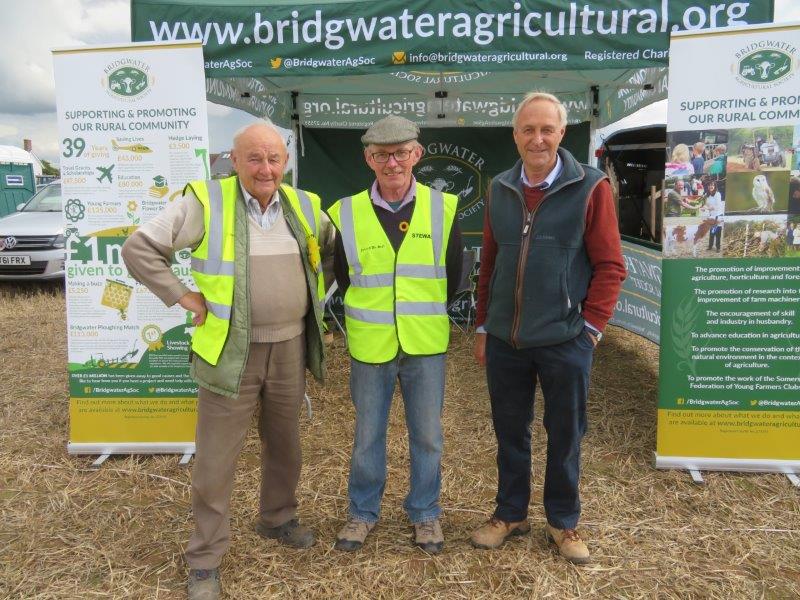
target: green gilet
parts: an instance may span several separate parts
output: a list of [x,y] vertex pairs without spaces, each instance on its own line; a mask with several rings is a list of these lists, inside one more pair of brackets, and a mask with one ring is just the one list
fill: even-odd
[[[249,239],[247,210],[236,176],[220,180],[197,181],[187,184],[204,208],[204,237],[192,253],[192,274],[199,290],[205,297],[208,311],[204,325],[196,327],[192,339],[192,375],[203,387],[226,396],[237,397],[240,380],[246,363],[250,340],[249,277]],[[320,380],[324,377],[324,361],[322,335],[322,299],[324,295],[324,285],[319,257],[320,198],[314,194],[281,184],[279,195],[284,217],[299,246],[312,308],[306,316],[306,364],[313,375]]]
[[393,359],[401,348],[408,355],[430,355],[443,353],[447,350],[450,329],[446,310],[447,290],[446,260],[447,244],[457,209],[457,197],[417,183],[414,212],[403,240],[396,254],[375,213],[368,191],[338,201],[328,209],[328,214],[340,233],[348,262],[350,285],[344,296],[345,317],[349,351],[352,357],[365,363],[384,363]]

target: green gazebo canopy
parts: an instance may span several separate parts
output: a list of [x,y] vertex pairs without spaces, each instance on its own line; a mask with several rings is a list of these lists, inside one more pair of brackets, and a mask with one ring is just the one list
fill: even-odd
[[[426,127],[507,126],[521,95],[533,89],[554,93],[568,105],[571,123],[589,121],[600,128],[666,96],[666,72],[670,31],[771,22],[774,0],[764,2],[669,0],[507,0],[503,1],[445,0],[258,1],[254,0],[131,0],[132,34],[134,41],[203,40],[208,100],[269,117],[278,124],[290,126],[293,115],[303,127],[360,128],[390,112],[404,115]],[[698,78],[703,78],[700,60],[698,56]]]

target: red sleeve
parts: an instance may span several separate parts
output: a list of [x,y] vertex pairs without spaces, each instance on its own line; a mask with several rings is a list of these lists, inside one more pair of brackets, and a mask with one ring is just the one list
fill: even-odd
[[488,306],[489,283],[494,267],[497,250],[497,244],[493,236],[490,220],[489,202],[487,201],[484,213],[483,236],[480,258],[480,263],[477,290],[476,327],[482,326],[485,322]]
[[585,222],[584,243],[593,272],[586,298],[583,304],[583,318],[601,332],[613,314],[619,293],[627,274],[622,253],[620,237],[612,192],[608,180],[604,179],[597,184],[588,201]]

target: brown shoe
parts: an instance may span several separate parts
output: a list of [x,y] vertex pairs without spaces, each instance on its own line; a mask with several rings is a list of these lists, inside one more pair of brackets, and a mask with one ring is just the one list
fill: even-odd
[[219,600],[221,592],[219,569],[190,569],[187,583],[189,600]]
[[590,562],[590,554],[587,547],[575,529],[557,529],[548,524],[546,526],[546,535],[549,541],[554,543],[558,547],[560,555],[569,561],[575,564],[586,564]]
[[338,550],[352,552],[361,548],[367,536],[375,525],[374,521],[370,523],[353,519],[350,519],[338,533],[336,542],[334,548]]
[[255,526],[256,532],[261,536],[268,539],[276,539],[279,543],[293,548],[302,549],[311,547],[315,541],[314,533],[308,528],[299,523],[297,519],[292,519],[281,525],[276,527],[269,527],[259,520]]
[[414,540],[415,545],[419,547],[426,552],[433,554],[438,554],[443,550],[444,538],[439,519],[435,519],[419,523],[414,523],[414,529],[415,533]]
[[530,529],[529,523],[525,520],[518,522],[505,522],[492,516],[488,522],[473,532],[469,540],[473,546],[480,549],[493,549],[502,545],[510,536],[523,535],[529,533]]

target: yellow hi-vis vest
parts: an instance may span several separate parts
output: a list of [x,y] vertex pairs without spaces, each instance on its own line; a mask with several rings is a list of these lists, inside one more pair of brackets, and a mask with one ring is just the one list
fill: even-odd
[[349,268],[350,285],[345,294],[344,303],[348,346],[351,356],[357,360],[369,363],[383,363],[392,360],[401,348],[408,355],[432,355],[447,351],[450,329],[446,310],[447,290],[446,260],[447,244],[457,209],[457,197],[417,183],[415,205],[412,217],[400,247],[396,254],[375,213],[368,191],[339,200],[328,210],[328,214],[340,233]]
[[[216,365],[227,339],[233,303],[235,262],[237,258],[247,261],[248,257],[236,257],[235,252],[235,206],[240,193],[238,176],[218,180],[188,182],[186,188],[191,189],[204,208],[204,236],[197,248],[192,251],[191,272],[198,288],[205,298],[207,313],[204,324],[195,328],[192,338],[192,350],[211,365]],[[317,240],[320,223],[320,200],[317,195],[282,184],[280,190],[289,203],[305,232],[310,257],[300,257],[312,265],[317,274],[317,294],[315,310],[319,310],[324,296],[324,284]]]

